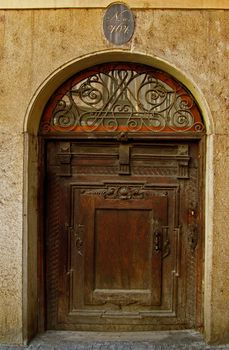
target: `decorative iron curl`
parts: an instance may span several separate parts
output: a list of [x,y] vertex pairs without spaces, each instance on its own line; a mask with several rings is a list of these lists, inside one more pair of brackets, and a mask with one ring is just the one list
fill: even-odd
[[59,100],[53,113],[52,123],[53,127],[57,129],[62,128],[66,129],[65,128],[69,131],[75,128],[75,127],[77,123],[77,116],[75,112],[74,104],[70,101],[70,105],[67,105],[65,101],[62,99],[63,100]]
[[79,90],[78,90],[81,101],[86,104],[86,105],[95,107],[102,101],[103,97],[103,95],[101,91],[107,90],[105,84],[102,83],[97,75],[90,77],[87,81],[81,84]]

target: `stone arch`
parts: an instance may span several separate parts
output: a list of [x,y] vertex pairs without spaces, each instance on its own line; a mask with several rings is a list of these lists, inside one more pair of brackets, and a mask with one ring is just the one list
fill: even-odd
[[162,70],[170,74],[184,85],[189,90],[196,100],[201,111],[205,123],[207,136],[208,135],[213,133],[213,124],[210,111],[202,93],[191,78],[177,68],[166,61],[156,57],[147,55],[140,53],[133,53],[121,50],[120,51],[114,50],[116,51],[106,51],[92,54],[75,59],[58,68],[45,79],[34,94],[27,109],[24,122],[24,132],[37,136],[41,114],[50,96],[61,84],[74,74],[92,66],[103,63],[115,61],[133,62],[145,64]]
[[205,125],[207,138],[206,157],[207,164],[205,176],[205,222],[208,222],[205,226],[205,263],[205,275],[204,308],[205,332],[208,333],[210,319],[210,315],[207,314],[210,297],[210,292],[208,287],[211,283],[211,252],[212,230],[212,194],[213,190],[212,167],[212,145],[213,123],[210,111],[202,93],[190,77],[189,77],[174,66],[162,59],[141,53],[133,53],[128,51],[118,50],[113,51],[108,51],[98,52],[75,59],[58,68],[47,77],[34,94],[27,109],[24,124],[24,202],[24,229],[23,264],[24,268],[23,293],[23,310],[24,340],[27,341],[38,331],[37,316],[39,308],[37,299],[38,281],[37,271],[38,231],[37,221],[38,217],[37,205],[38,201],[38,159],[39,155],[38,148],[38,133],[40,120],[45,106],[53,92],[65,81],[74,74],[80,71],[95,65],[108,62],[121,61],[140,63],[160,69],[168,73],[182,83],[191,93],[194,97],[201,112]]

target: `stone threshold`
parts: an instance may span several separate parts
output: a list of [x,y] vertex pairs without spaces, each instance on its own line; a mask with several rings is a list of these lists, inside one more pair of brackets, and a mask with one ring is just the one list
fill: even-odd
[[5,346],[0,346],[0,350],[83,350],[164,350],[175,349],[180,350],[184,349],[189,350],[198,350],[229,349],[229,345],[215,346],[210,346],[205,343],[201,334],[193,330],[183,330],[181,331],[165,331],[143,332],[123,332],[119,333],[103,332],[82,332],[60,331],[48,331],[35,337],[28,346],[21,347]]

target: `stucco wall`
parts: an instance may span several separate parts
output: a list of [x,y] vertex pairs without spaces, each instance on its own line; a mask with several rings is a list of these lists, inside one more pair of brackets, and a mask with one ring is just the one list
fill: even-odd
[[[1,78],[0,95],[0,171],[1,175],[0,220],[1,224],[0,249],[0,343],[23,343],[23,322],[22,311],[25,300],[23,303],[22,252],[27,239],[23,235],[23,134],[24,120],[29,103],[36,90],[51,73],[75,58],[97,51],[111,50],[117,48],[106,42],[102,32],[102,23],[103,9],[60,9],[56,10],[0,10],[0,74]],[[136,17],[136,30],[131,42],[120,48],[132,52],[139,52],[158,57],[169,62],[189,77],[203,94],[209,107],[213,120],[212,136],[208,136],[212,141],[214,157],[213,170],[214,179],[207,191],[212,195],[213,207],[213,236],[209,233],[207,245],[208,249],[205,280],[208,285],[205,297],[205,330],[207,340],[219,342],[229,341],[229,313],[227,309],[229,288],[228,229],[229,203],[227,190],[229,186],[229,145],[228,141],[229,127],[228,70],[229,48],[229,12],[221,10],[142,10],[134,10]],[[211,245],[213,253],[211,262]]]

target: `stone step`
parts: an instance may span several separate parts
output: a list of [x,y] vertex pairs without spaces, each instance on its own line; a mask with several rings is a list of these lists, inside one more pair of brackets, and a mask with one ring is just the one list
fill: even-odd
[[102,332],[80,332],[58,331],[48,331],[34,338],[28,346],[21,347],[5,346],[0,346],[0,350],[171,350],[204,350],[225,349],[229,349],[229,345],[215,346],[206,345],[201,334],[192,330],[185,330],[183,331],[168,331],[146,332],[124,332],[120,333]]

